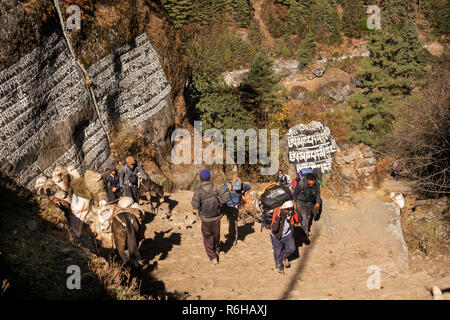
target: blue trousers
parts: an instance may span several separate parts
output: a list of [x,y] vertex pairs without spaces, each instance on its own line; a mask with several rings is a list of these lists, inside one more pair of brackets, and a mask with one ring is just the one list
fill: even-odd
[[281,270],[284,268],[282,262],[282,260],[290,256],[295,250],[295,244],[294,239],[292,233],[291,233],[284,237],[283,237],[279,240],[278,240],[271,234],[270,233],[273,248],[274,252],[274,256],[276,268]]

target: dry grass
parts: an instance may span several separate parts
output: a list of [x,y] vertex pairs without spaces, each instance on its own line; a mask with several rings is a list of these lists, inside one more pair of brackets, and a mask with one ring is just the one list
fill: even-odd
[[112,259],[107,262],[105,259],[99,258],[89,262],[89,266],[92,271],[98,278],[100,282],[104,287],[108,294],[110,296],[114,299],[121,300],[146,300],[150,298],[140,295],[140,288],[141,282],[136,277],[132,277],[129,268],[124,268],[122,264]]

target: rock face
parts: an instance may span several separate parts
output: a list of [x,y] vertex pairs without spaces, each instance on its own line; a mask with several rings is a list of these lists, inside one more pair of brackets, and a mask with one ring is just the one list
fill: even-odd
[[[166,39],[157,39],[153,33],[151,38],[161,46],[156,50],[146,32],[152,29],[151,21],[141,26],[141,33],[119,45],[115,42],[109,43],[109,54],[91,56],[88,70],[89,82],[84,76],[70,52],[64,38],[55,12],[50,1],[35,1],[35,7],[18,4],[11,0],[0,6],[0,23],[5,26],[0,33],[1,40],[8,44],[0,49],[0,136],[2,142],[0,146],[0,167],[20,185],[32,189],[35,179],[42,173],[49,177],[56,166],[72,165],[82,173],[88,169],[100,171],[113,162],[108,139],[113,133],[113,124],[118,121],[131,129],[138,131],[161,152],[168,151],[170,132],[175,124],[175,114],[173,104],[175,94],[180,91],[179,71],[173,66],[169,67],[168,56],[161,56],[158,51],[169,56],[169,31]],[[74,36],[74,49],[80,54],[75,58],[85,61],[89,46],[84,42]],[[161,15],[160,8],[140,3],[138,14]],[[159,25],[160,29],[169,29],[167,20],[155,18],[154,23]],[[21,32],[34,31],[29,39],[21,39]],[[42,10],[47,12],[44,24],[40,22]],[[177,44],[172,42],[173,50],[176,51]],[[97,102],[98,110],[94,104],[93,96]],[[168,81],[169,76],[175,88]]]
[[304,88],[300,86],[294,86],[289,92],[289,96],[300,104],[302,103],[306,96],[306,93],[309,91]]
[[346,202],[352,201],[352,193],[362,189],[372,189],[378,185],[378,178],[376,168],[376,160],[373,156],[373,153],[368,146],[361,144],[337,154],[333,159],[332,170],[327,181],[327,186],[339,200]]
[[309,70],[315,77],[319,78],[323,76],[326,70],[326,64],[324,63],[316,63],[311,66]]
[[347,100],[352,91],[349,85],[345,85],[341,88],[333,88],[326,92],[324,96],[328,97],[337,102],[343,102]]

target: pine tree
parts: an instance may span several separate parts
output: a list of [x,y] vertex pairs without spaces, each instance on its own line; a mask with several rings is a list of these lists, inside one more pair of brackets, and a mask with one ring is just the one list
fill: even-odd
[[252,63],[246,80],[244,85],[254,93],[254,98],[252,99],[254,103],[254,107],[259,120],[266,121],[267,114],[270,110],[277,102],[276,92],[279,88],[279,83],[281,76],[272,70],[273,62],[264,49],[260,49],[256,54]]
[[419,39],[416,26],[410,21],[400,28],[395,27],[385,28],[369,34],[367,45],[371,55],[362,61],[363,71],[358,75],[366,89],[354,95],[351,100],[355,103],[356,116],[352,123],[352,132],[350,136],[354,140],[374,146],[378,146],[383,142],[383,138],[392,128],[395,112],[394,108],[401,97],[409,94],[415,85],[414,77],[424,71],[424,65],[421,61],[421,54],[422,43]]
[[360,38],[362,34],[362,32],[359,27],[361,19],[365,21],[367,20],[367,16],[365,12],[364,8],[360,0],[346,0],[344,3],[344,8],[342,20],[342,29],[345,35],[349,37]]
[[205,125],[205,129],[211,128],[215,128],[220,130],[241,128],[245,130],[253,127],[254,119],[253,115],[243,107],[239,95],[230,89],[223,88],[214,92],[208,93],[202,96],[196,107],[200,112],[202,121]]
[[247,27],[250,25],[253,14],[254,9],[252,5],[249,0],[228,0],[232,9],[232,11],[233,19],[242,27]]
[[342,37],[340,31],[340,24],[339,17],[336,10],[334,12],[332,17],[331,32],[329,39],[329,43],[332,45],[340,45],[342,42]]
[[306,27],[307,19],[305,12],[299,2],[295,0],[289,0],[289,8],[287,14],[287,20],[283,27],[283,34],[288,35],[295,34],[299,36],[303,35]]
[[162,0],[162,4],[163,4],[174,24],[176,28],[180,28],[187,23],[188,23],[192,16],[192,1],[186,0]]
[[312,31],[308,31],[305,36],[300,45],[300,48],[298,53],[299,69],[300,69],[308,65],[312,62],[313,62],[315,53],[315,42],[314,35]]

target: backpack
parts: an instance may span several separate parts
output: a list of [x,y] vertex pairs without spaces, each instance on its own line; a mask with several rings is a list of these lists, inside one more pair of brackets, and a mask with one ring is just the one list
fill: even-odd
[[[310,168],[303,168],[297,173],[297,177],[298,181],[302,180],[306,175],[306,174],[311,173],[316,177],[316,181],[317,181],[319,185],[321,184],[322,172],[320,168],[315,168],[313,169],[309,167]],[[296,187],[296,184],[295,185]]]
[[272,209],[270,210],[262,210],[261,222],[262,226],[263,226],[267,229],[269,229],[272,222],[274,210],[276,209]]
[[213,188],[208,192],[200,186],[206,195],[206,198],[201,200],[201,206],[200,210],[203,217],[208,218],[214,217],[218,215],[219,202]]
[[233,189],[233,185],[236,180],[238,180],[242,187],[242,182],[240,178],[237,177],[232,180],[227,180],[225,184],[228,188],[228,192],[234,191]]
[[262,207],[263,207],[263,211],[275,209],[277,207],[282,205],[286,201],[291,200],[291,193],[288,187],[281,185],[278,183],[272,183],[267,185],[260,194],[260,198]]

